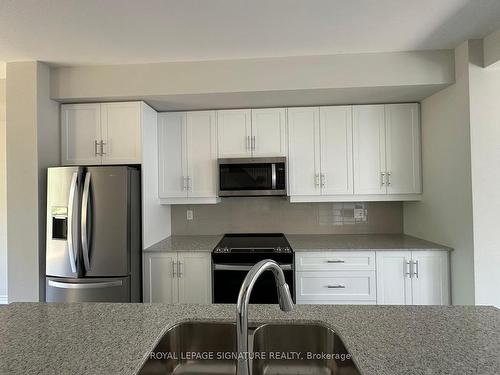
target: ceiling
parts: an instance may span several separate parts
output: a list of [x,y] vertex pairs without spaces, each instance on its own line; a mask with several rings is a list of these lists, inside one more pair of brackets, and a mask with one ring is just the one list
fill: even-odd
[[466,39],[481,38],[500,27],[500,0],[251,0],[0,0],[0,61],[38,60],[63,65],[108,64],[230,59],[261,57],[290,56],[453,48]]

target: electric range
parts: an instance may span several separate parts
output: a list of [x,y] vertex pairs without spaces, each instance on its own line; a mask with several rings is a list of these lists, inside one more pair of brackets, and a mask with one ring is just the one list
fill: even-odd
[[[213,278],[213,303],[236,303],[241,284],[249,270],[258,262],[265,259],[270,259],[276,261],[282,269],[293,296],[294,296],[294,253],[284,234],[278,233],[241,233],[237,234],[226,234],[212,252]],[[250,303],[278,303],[278,296],[272,272],[265,272],[257,281],[253,289],[250,299]]]

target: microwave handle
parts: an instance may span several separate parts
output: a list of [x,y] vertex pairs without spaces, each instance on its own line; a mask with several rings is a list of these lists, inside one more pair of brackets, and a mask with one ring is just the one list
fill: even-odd
[[273,163],[271,165],[272,185],[272,189],[275,190],[276,188],[276,182],[277,178],[276,173],[276,165],[277,164]]

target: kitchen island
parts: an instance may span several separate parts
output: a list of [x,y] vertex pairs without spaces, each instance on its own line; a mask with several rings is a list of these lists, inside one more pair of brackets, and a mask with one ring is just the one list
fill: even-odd
[[[67,304],[15,303],[0,309],[0,374],[114,374],[131,375],[137,373],[163,334],[171,327],[179,322],[192,320],[235,321],[235,305],[98,304],[90,303]],[[500,310],[492,307],[457,306],[393,306],[299,305],[290,313],[281,312],[276,305],[255,305],[250,308],[250,322],[319,322],[332,327],[341,338],[363,375],[406,374],[500,374]]]

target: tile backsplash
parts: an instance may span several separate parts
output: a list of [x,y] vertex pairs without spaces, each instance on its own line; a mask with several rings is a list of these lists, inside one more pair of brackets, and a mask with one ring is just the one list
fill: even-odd
[[[179,235],[193,235],[216,234],[243,232],[280,232],[292,234],[362,234],[385,233],[403,233],[403,204],[399,202],[338,203],[289,203],[286,199],[273,197],[274,198],[224,198],[221,203],[213,205],[172,205],[172,234]],[[193,210],[193,220],[187,220],[187,210]]]

